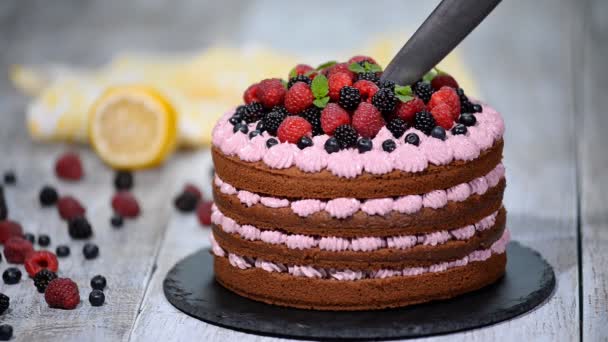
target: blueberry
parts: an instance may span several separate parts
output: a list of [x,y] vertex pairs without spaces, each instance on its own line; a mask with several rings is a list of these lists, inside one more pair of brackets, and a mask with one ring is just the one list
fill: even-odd
[[177,209],[182,212],[191,212],[195,210],[199,199],[197,195],[191,192],[185,191],[178,195],[174,201],[174,204]]
[[122,226],[124,222],[123,217],[117,214],[115,214],[110,220],[111,225],[115,228],[117,228],[122,227]]
[[271,138],[267,140],[266,143],[267,148],[270,148],[278,144],[278,142],[275,138]]
[[446,132],[444,128],[440,126],[437,126],[433,128],[430,135],[435,138],[442,140],[445,140],[446,136]]
[[57,192],[53,187],[49,186],[44,186],[41,190],[39,194],[39,200],[42,206],[49,206],[53,205],[57,202],[58,198],[58,194]]
[[91,305],[96,307],[98,306],[102,306],[105,300],[105,294],[100,290],[94,289],[96,290],[92,290],[89,296],[89,301]]
[[340,149],[340,145],[338,141],[335,137],[331,137],[325,142],[324,147],[327,153],[332,154],[330,153],[338,152]]
[[96,275],[91,279],[90,284],[93,289],[99,290],[103,291],[106,286],[107,282],[105,277],[101,275]]
[[406,135],[405,139],[405,143],[411,144],[417,146],[419,145],[420,141],[419,136],[415,133],[410,133]]
[[132,173],[128,171],[118,171],[115,176],[114,181],[114,185],[117,190],[130,190],[133,186],[134,182]]
[[0,315],[4,313],[10,306],[10,297],[2,293],[0,293]]
[[302,136],[297,143],[298,148],[303,149],[304,149],[313,145],[313,142],[311,138],[307,136]]
[[473,110],[473,112],[477,113],[481,113],[482,111],[482,106],[478,104],[473,104],[472,108]]
[[475,115],[468,113],[464,113],[460,115],[458,122],[465,125],[466,126],[474,126],[476,123],[476,119]]
[[359,153],[363,153],[369,151],[373,148],[373,143],[371,139],[367,138],[362,138],[358,140],[357,145],[357,146]]
[[56,255],[59,257],[66,257],[70,255],[70,248],[66,245],[60,245],[56,247]]
[[265,131],[264,122],[265,121],[261,120],[257,123],[256,128],[256,130],[260,132],[264,132]]
[[456,124],[452,129],[452,134],[457,135],[462,135],[467,133],[467,128],[465,125],[461,124]]
[[256,129],[256,130],[251,131],[248,136],[249,136],[250,139],[254,138],[254,137],[259,135],[260,133],[261,135],[261,131],[260,131]]
[[83,248],[83,252],[85,259],[92,259],[96,258],[99,254],[99,250],[98,246],[92,243],[86,243]]
[[386,139],[382,144],[382,146],[383,150],[390,153],[396,149],[396,142],[391,139]]
[[14,172],[12,171],[6,171],[4,174],[4,183],[8,185],[14,185],[16,182],[16,176]]
[[51,242],[51,240],[49,236],[45,234],[40,234],[38,237],[38,245],[45,247],[49,246]]
[[242,123],[242,118],[240,116],[234,115],[229,120],[229,121],[232,125],[236,125]]
[[7,341],[11,339],[13,335],[13,327],[10,325],[6,324],[2,324],[1,326],[0,324],[0,341]]
[[33,234],[29,233],[25,233],[23,236],[23,238],[27,240],[33,244],[34,242],[35,244],[35,236]]
[[233,132],[235,133],[239,131],[245,134],[249,133],[248,132],[248,126],[244,124],[240,123],[236,124],[235,124],[233,128]]
[[9,267],[4,271],[2,276],[5,284],[11,285],[13,284],[17,284],[21,280],[22,274],[20,270],[18,268],[14,267]]

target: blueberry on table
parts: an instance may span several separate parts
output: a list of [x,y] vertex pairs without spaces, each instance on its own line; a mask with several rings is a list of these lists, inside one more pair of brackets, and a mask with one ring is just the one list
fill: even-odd
[[105,296],[104,292],[100,290],[96,289],[92,290],[89,296],[89,301],[92,306],[99,307],[97,306],[102,306],[105,300]]
[[41,190],[39,196],[39,200],[42,206],[50,206],[55,205],[58,199],[58,194],[56,190],[52,187],[50,186],[44,186]]
[[10,285],[17,284],[21,280],[22,274],[20,270],[18,268],[14,267],[9,267],[4,271],[2,276],[3,278],[4,283]]
[[45,247],[49,246],[51,242],[51,240],[49,236],[45,234],[40,234],[38,237],[38,245]]
[[10,304],[10,298],[6,295],[2,293],[0,293],[0,315],[2,314],[9,308]]
[[115,214],[115,215],[111,217],[110,222],[113,227],[118,228],[123,226],[124,222],[124,221],[123,217],[117,214]]
[[99,255],[99,250],[98,246],[92,243],[86,243],[83,248],[83,254],[85,258],[89,260],[94,259]]
[[134,182],[133,175],[131,172],[127,171],[118,171],[115,176],[114,181],[114,185],[117,190],[130,190],[133,186]]
[[70,248],[66,245],[58,245],[56,249],[56,255],[59,257],[66,257],[70,255]]
[[13,327],[10,325],[6,324],[2,324],[1,326],[0,324],[0,341],[7,341],[11,339],[13,335]]
[[8,185],[15,185],[17,180],[14,171],[6,171],[4,174],[4,183]]
[[103,291],[106,286],[107,282],[105,277],[101,275],[96,275],[91,279],[90,284],[92,288],[97,290],[101,290]]

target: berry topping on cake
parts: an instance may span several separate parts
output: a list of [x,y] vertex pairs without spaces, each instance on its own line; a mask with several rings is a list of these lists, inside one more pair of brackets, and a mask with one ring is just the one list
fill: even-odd
[[453,126],[454,122],[452,115],[452,111],[448,105],[443,103],[437,105],[431,109],[431,113],[437,125],[449,130]]
[[[257,102],[253,102],[245,106],[245,110],[241,112],[241,119],[247,123],[252,123],[257,121],[261,118],[262,118],[264,114],[263,110],[263,106],[261,103]],[[239,114],[238,110],[236,114]]]
[[481,105],[471,103],[467,96],[465,94],[463,89],[459,87],[456,91],[456,92],[459,97],[461,113],[475,113],[483,111]]
[[446,138],[446,132],[444,128],[440,126],[437,126],[433,128],[430,135],[431,135],[431,137],[442,140],[445,140]]
[[323,133],[321,125],[321,109],[315,106],[312,106],[301,112],[299,115],[310,123],[312,127],[312,133],[314,137]]
[[364,80],[366,80],[374,83],[378,83],[379,81],[379,77],[376,72],[363,72],[357,74],[357,81]]
[[458,122],[465,125],[466,126],[473,126],[475,125],[477,120],[476,119],[475,115],[474,115],[470,113],[464,113],[462,114],[461,114],[458,120]]
[[352,126],[360,136],[368,138],[372,138],[376,136],[376,135],[385,124],[385,122],[379,110],[375,106],[371,104],[366,102],[362,102],[356,109],[352,118]]
[[267,148],[270,148],[278,144],[278,142],[275,138],[271,138],[267,140],[266,143]]
[[341,148],[340,149],[340,144],[336,138],[335,137],[331,137],[325,142],[324,147],[325,151],[330,154],[333,153],[338,152]]
[[309,147],[313,145],[313,142],[311,138],[307,136],[302,136],[297,143],[297,145],[299,149],[303,149]]
[[371,139],[369,138],[362,138],[357,141],[357,148],[360,154],[361,153],[371,151],[373,147],[373,143]]
[[[281,142],[297,143],[301,137],[306,136],[312,135],[312,125],[308,121],[303,118],[296,116],[289,116],[282,122],[277,131],[277,136]],[[298,84],[291,88],[294,89]]]
[[347,63],[338,63],[326,69],[327,70],[326,75],[328,78],[333,75],[337,73],[344,73],[350,77],[353,82],[355,78],[355,74],[349,69],[349,64]]
[[234,125],[233,130],[234,133],[240,132],[244,134],[247,134],[248,132],[248,127],[246,124],[240,123],[238,123]]
[[340,90],[344,87],[353,85],[352,77],[348,74],[343,72],[333,73],[328,79],[329,91],[329,96],[332,101],[338,101],[340,97]]
[[390,113],[394,111],[398,101],[393,90],[385,88],[380,88],[372,98],[372,104],[384,113]]
[[321,126],[324,132],[329,135],[333,135],[336,128],[342,125],[349,124],[351,121],[350,116],[347,111],[342,108],[337,104],[333,103],[329,103],[322,111],[321,116]]
[[312,81],[310,77],[303,75],[296,75],[298,76],[291,77],[288,82],[287,87],[288,89],[292,87],[296,82],[303,82],[309,85],[311,85]]
[[279,110],[274,110],[267,114],[262,121],[265,130],[272,135],[276,135],[279,127],[283,121],[287,116],[286,114]]
[[396,145],[395,141],[391,139],[386,139],[382,144],[382,146],[383,150],[390,153],[396,149]]
[[358,105],[361,101],[361,96],[360,92],[357,88],[350,86],[344,86],[340,91],[339,100],[338,102],[340,106],[347,110],[352,110],[356,109]]
[[413,90],[416,96],[423,100],[424,103],[428,103],[434,91],[429,83],[421,81],[417,81],[412,87],[412,91]]
[[250,132],[249,131],[248,137],[251,139],[260,134],[262,133],[258,130],[254,130]]
[[371,57],[362,55],[358,55],[351,57],[348,61],[348,63],[349,65],[353,63],[367,62],[371,64],[377,64],[375,60]]
[[387,124],[387,129],[392,133],[395,138],[400,138],[405,132],[407,128],[407,125],[405,121],[400,118],[396,118],[392,120]]
[[379,88],[388,89],[394,92],[395,90],[396,84],[394,81],[388,80],[380,80],[378,83]]
[[451,116],[452,120],[456,120],[460,114],[460,102],[459,97],[455,90],[449,87],[444,87],[432,94],[430,101],[428,102],[428,106],[432,113],[434,108],[440,105],[444,105],[448,107],[450,116]]
[[259,100],[257,97],[257,93],[258,83],[255,83],[247,88],[244,93],[243,95],[243,99],[246,105],[252,102],[258,102]]
[[406,102],[399,101],[397,105],[395,113],[397,117],[407,122],[411,122],[414,118],[415,114],[426,109],[425,104],[420,98],[416,97]]
[[451,129],[452,134],[457,135],[463,135],[467,133],[467,127],[463,124],[459,124],[461,123],[457,124]]
[[444,72],[439,72],[431,81],[431,85],[434,90],[438,90],[445,86],[446,87],[454,88],[455,89],[459,88],[459,86],[456,80],[450,75]]
[[272,79],[266,79],[260,82],[257,87],[256,95],[260,103],[266,108],[271,108],[282,103],[285,96],[286,90],[281,80],[276,78]]
[[374,83],[370,81],[366,80],[359,80],[353,84],[353,87],[357,88],[359,91],[361,96],[361,100],[371,102],[372,97],[374,96],[379,89],[379,87]]
[[285,96],[285,101],[284,105],[288,112],[292,114],[298,114],[312,105],[315,98],[311,89],[309,85],[303,82],[296,82],[287,92]]
[[310,72],[314,70],[310,65],[304,64],[298,64],[291,70],[289,74],[290,78],[299,75],[305,75]]
[[434,127],[437,125],[430,112],[426,111],[422,111],[415,114],[413,127],[428,135],[429,135]]
[[415,133],[408,133],[405,138],[405,143],[411,144],[417,146],[419,145],[420,141],[420,140],[419,136]]
[[335,137],[338,141],[341,147],[341,148],[345,148],[354,147],[357,142],[357,133],[355,129],[350,125],[346,124],[340,126],[335,129],[334,134]]

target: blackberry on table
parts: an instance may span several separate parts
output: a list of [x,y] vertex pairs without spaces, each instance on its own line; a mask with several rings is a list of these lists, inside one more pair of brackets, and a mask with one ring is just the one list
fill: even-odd
[[60,245],[56,247],[56,255],[59,257],[66,257],[70,255],[70,248],[66,245]]
[[397,104],[397,98],[394,92],[389,89],[381,88],[376,92],[372,98],[372,104],[382,112],[385,113],[389,113],[394,111]]
[[407,125],[405,121],[400,118],[396,118],[392,120],[387,124],[387,129],[392,133],[395,138],[400,138],[405,132],[407,128]]
[[303,82],[309,85],[311,85],[312,81],[310,78],[310,77],[300,74],[294,77],[290,78],[288,82],[287,87],[288,89],[292,87],[296,82]]
[[44,293],[49,283],[53,280],[57,278],[57,275],[53,272],[47,269],[43,269],[37,273],[34,277],[34,284],[37,289],[39,293]]
[[93,233],[92,228],[88,220],[84,217],[76,217],[68,222],[68,232],[70,236],[75,239],[86,239],[91,237]]
[[430,112],[426,111],[422,111],[415,114],[414,121],[414,128],[418,129],[427,135],[429,135],[433,129],[436,125],[436,123]]
[[374,83],[378,83],[379,82],[379,78],[376,72],[363,72],[357,74],[357,80],[366,80],[370,81]]
[[341,107],[347,110],[355,110],[361,101],[361,95],[359,89],[349,86],[345,86],[340,89],[339,96],[339,100],[338,102]]
[[315,106],[311,106],[300,113],[299,116],[305,119],[311,124],[312,128],[312,132],[313,136],[316,136],[324,133],[321,126],[321,109]]
[[345,124],[337,127],[334,132],[334,136],[338,141],[341,147],[341,148],[345,148],[354,147],[357,142],[358,135],[355,129],[350,125]]
[[44,186],[41,190],[39,196],[39,200],[42,206],[49,206],[53,205],[57,202],[58,198],[58,194],[57,192],[53,187],[49,186]]
[[4,313],[9,307],[10,305],[10,298],[4,294],[2,293],[0,293],[0,315]]
[[264,123],[264,127],[268,133],[273,134],[271,135],[276,135],[277,133],[278,128],[283,121],[287,116],[287,115],[280,111],[272,111],[264,117],[263,121]]
[[127,171],[118,171],[115,176],[114,181],[114,185],[117,190],[130,190],[133,186],[134,181],[132,172]]
[[115,228],[119,228],[120,227],[124,224],[124,220],[123,217],[117,214],[116,214],[112,216],[110,220],[111,225]]
[[8,185],[12,185],[16,184],[17,178],[16,180],[16,176],[14,172],[9,170],[4,173],[4,183]]
[[417,96],[421,99],[422,99],[425,104],[429,101],[434,91],[430,83],[419,81],[412,86],[412,89],[416,95]]
[[174,201],[174,204],[177,209],[182,212],[193,212],[196,208],[199,199],[197,195],[191,192],[184,191],[177,196]]

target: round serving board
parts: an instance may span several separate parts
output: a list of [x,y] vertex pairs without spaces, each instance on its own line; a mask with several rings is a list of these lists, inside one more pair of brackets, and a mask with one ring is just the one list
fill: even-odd
[[225,289],[214,280],[213,274],[212,257],[207,249],[198,251],[179,262],[168,273],[164,282],[164,291],[167,298],[175,307],[191,316],[212,324],[254,334],[305,339],[391,339],[417,337],[454,332],[482,327],[509,319],[531,310],[543,302],[552,293],[555,286],[555,277],[552,267],[535,251],[512,241],[507,248],[508,258],[506,276],[497,283],[475,292],[444,301],[422,304],[404,308],[376,311],[344,312],[329,312],[294,309],[269,305],[241,297]]

